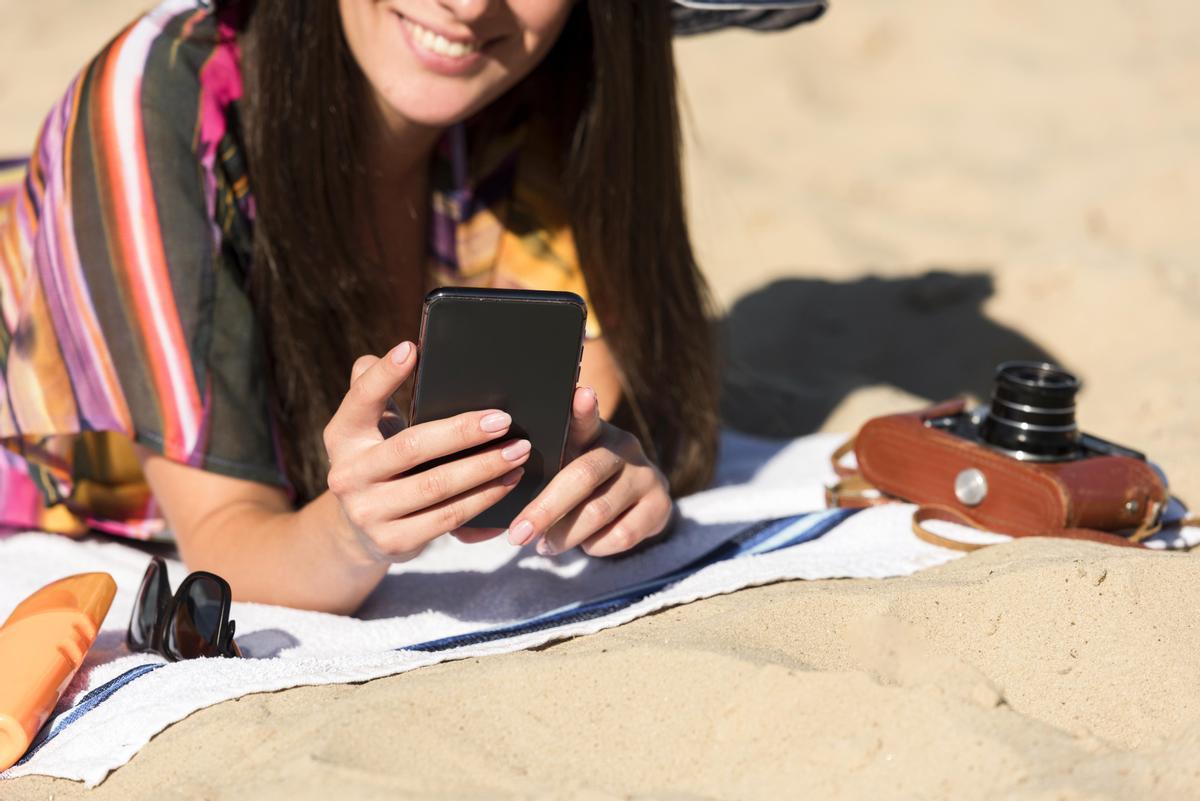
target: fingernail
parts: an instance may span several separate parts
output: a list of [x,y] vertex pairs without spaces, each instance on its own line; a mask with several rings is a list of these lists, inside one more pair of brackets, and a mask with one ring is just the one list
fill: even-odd
[[412,345],[408,342],[404,342],[394,348],[391,354],[392,361],[397,364],[402,364],[408,360],[412,350]]
[[537,544],[536,549],[537,553],[544,556],[552,556],[558,553],[557,549],[547,540],[544,538]]
[[518,483],[522,477],[524,472],[523,468],[518,468],[505,475],[501,480],[501,484],[504,486],[512,486]]
[[481,429],[486,432],[491,433],[502,431],[508,428],[511,423],[511,416],[503,412],[496,412],[483,417],[480,422]]
[[529,440],[521,439],[507,446],[501,450],[501,454],[504,459],[510,461],[515,461],[530,452],[531,448],[531,444]]
[[509,529],[509,540],[511,544],[521,546],[525,545],[532,538],[533,532],[533,524],[526,520],[520,520]]

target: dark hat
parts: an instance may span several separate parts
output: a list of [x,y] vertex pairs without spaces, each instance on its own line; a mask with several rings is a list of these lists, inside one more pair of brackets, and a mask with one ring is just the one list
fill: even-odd
[[732,27],[740,27],[763,31],[783,30],[819,18],[826,9],[828,0],[672,0],[672,13],[675,35],[691,35]]

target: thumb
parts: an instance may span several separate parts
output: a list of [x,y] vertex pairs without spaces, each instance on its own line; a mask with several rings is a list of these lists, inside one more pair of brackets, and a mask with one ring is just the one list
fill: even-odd
[[568,434],[567,451],[568,460],[575,457],[589,446],[599,437],[601,430],[598,399],[594,390],[589,387],[578,387],[574,393],[570,425]]
[[384,415],[392,396],[411,374],[416,364],[415,347],[408,341],[395,348],[384,358],[365,356],[358,358],[352,367],[352,382],[331,422],[334,427],[348,434],[359,434],[369,431],[378,432],[378,423]]

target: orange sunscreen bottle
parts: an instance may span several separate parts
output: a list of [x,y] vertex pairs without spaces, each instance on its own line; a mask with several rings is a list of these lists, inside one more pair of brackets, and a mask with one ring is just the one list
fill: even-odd
[[116,591],[115,582],[108,573],[88,573],[67,577],[43,587],[16,607],[0,631],[0,772],[15,764],[27,749],[38,731],[50,716],[60,696],[84,660],[108,611]]

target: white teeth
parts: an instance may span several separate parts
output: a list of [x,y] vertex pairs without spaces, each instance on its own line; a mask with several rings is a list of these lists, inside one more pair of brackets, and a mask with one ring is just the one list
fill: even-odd
[[424,49],[442,56],[454,58],[461,58],[474,53],[479,49],[477,44],[450,41],[443,36],[421,26],[410,20],[404,20],[410,27],[413,40]]

